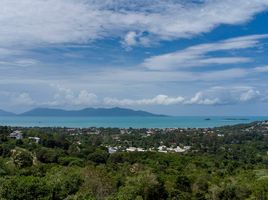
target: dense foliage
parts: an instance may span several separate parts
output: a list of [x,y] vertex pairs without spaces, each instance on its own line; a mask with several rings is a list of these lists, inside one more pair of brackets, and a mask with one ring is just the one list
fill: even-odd
[[[264,200],[268,199],[268,123],[255,122],[250,124],[208,129],[155,129],[149,131],[145,129],[128,129],[128,132],[123,132],[118,129],[78,129],[56,128],[22,128],[0,127],[0,199],[7,200],[45,199],[58,200],[62,199],[71,200],[157,200],[166,199],[170,200],[183,199],[211,200],[254,199]],[[177,146],[191,146],[191,149],[182,153],[161,153],[156,150],[161,144],[168,147]],[[8,137],[15,130],[20,130],[23,134],[23,139],[16,139]],[[143,152],[125,152],[127,147],[139,147],[146,150]],[[109,153],[108,147],[118,147],[117,153]],[[31,137],[41,138],[38,142],[32,141]]]

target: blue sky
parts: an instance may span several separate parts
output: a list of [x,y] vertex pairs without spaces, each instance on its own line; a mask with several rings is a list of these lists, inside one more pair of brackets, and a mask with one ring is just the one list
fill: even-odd
[[268,0],[198,0],[192,1],[178,0],[71,0],[0,0],[0,109],[16,112],[20,112],[37,107],[49,107],[69,109],[78,109],[88,107],[123,107],[146,110],[151,112],[175,115],[268,115]]

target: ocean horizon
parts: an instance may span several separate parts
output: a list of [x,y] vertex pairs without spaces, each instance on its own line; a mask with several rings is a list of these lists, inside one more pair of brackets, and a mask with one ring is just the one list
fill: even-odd
[[60,127],[77,128],[100,127],[109,128],[107,127],[118,128],[130,128],[128,127],[137,128],[210,128],[223,126],[250,123],[256,121],[261,121],[268,120],[268,116],[176,116],[154,117],[39,117],[17,116],[2,117],[0,119],[0,126],[27,127]]

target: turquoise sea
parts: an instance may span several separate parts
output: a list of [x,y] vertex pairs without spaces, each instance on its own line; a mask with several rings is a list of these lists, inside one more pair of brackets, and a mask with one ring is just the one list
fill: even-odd
[[0,125],[4,125],[24,127],[65,127],[76,128],[99,127],[108,127],[127,128],[131,127],[136,128],[195,128],[216,127],[226,125],[231,125],[245,123],[249,123],[255,121],[268,120],[268,116],[266,117],[217,117],[199,116],[195,116],[163,117],[22,117],[16,116],[14,117],[0,117]]

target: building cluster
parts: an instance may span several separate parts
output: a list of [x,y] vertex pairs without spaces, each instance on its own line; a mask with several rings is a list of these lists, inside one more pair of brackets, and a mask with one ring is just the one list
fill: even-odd
[[182,149],[180,146],[172,147],[168,147],[164,145],[162,145],[157,148],[152,148],[146,149],[139,147],[131,147],[125,148],[120,146],[118,147],[112,147],[108,146],[108,150],[110,154],[115,153],[119,151],[132,152],[152,152],[169,153],[183,153],[190,150],[192,148],[189,146],[184,146]]
[[182,153],[187,151],[191,149],[191,147],[189,146],[185,146],[182,148],[179,146],[173,148],[171,147],[167,147],[163,145],[158,147],[158,152],[168,153],[169,152]]
[[17,130],[13,131],[12,133],[10,133],[9,137],[14,139],[19,140],[23,139],[23,135],[21,131]]
[[[20,130],[16,130],[14,131],[11,133],[10,133],[9,137],[13,139],[20,140],[21,140],[25,137],[23,137],[23,134]],[[40,138],[38,137],[28,137],[29,141],[31,142],[38,143],[40,142]]]
[[268,129],[268,121],[261,121],[263,122],[258,122],[258,123],[251,126],[243,130],[246,132],[256,132],[256,131],[260,133],[267,133]]
[[[136,133],[144,135],[142,136],[144,137],[148,137],[157,134],[161,133],[162,134],[170,133],[174,132],[187,133],[191,132],[192,133],[200,133],[200,132],[204,134],[213,134],[218,131],[217,130],[210,128],[134,128],[119,128],[112,134],[117,135],[136,134]],[[67,132],[71,135],[82,135],[80,134],[95,135],[102,134],[105,129],[106,128],[100,128],[92,127],[90,128],[70,128],[66,129],[66,133]]]

